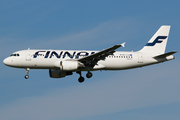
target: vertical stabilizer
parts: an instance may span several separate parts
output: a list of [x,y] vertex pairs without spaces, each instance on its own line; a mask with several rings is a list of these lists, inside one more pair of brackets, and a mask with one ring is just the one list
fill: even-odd
[[170,26],[166,25],[164,25],[159,28],[159,29],[148,42],[139,52],[148,52],[153,53],[164,54],[165,52],[167,42],[169,34],[170,28]]

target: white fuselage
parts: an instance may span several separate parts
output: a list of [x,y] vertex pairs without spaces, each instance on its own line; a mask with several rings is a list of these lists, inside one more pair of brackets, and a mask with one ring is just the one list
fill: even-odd
[[[60,69],[56,63],[57,61],[74,60],[78,60],[78,59],[95,53],[99,51],[86,51],[66,50],[21,50],[23,51],[18,51],[14,53],[9,57],[4,60],[4,64],[5,64],[12,67],[21,68],[40,69]],[[122,52],[118,51],[111,55],[110,55],[103,60],[98,61],[98,63],[92,68],[89,70],[119,70],[135,68],[144,66],[158,63],[173,59],[175,58],[172,55],[162,59],[155,59],[153,58],[154,54],[150,53],[134,52]],[[83,71],[85,70],[86,71],[88,69],[82,69]]]

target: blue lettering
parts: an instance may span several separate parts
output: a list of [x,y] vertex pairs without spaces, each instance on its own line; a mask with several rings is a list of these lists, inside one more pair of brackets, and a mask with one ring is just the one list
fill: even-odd
[[96,52],[91,52],[91,55],[95,53]]
[[45,51],[39,51],[35,53],[33,57],[34,58],[38,58],[36,57],[43,54],[39,54],[39,52],[47,52]]
[[72,59],[73,59],[74,56],[76,52],[75,51],[72,55],[68,52],[65,52],[63,56],[64,59],[66,56],[66,55]]
[[87,52],[81,52],[77,53],[77,54],[75,59],[79,59],[79,56],[88,56],[90,54]]
[[47,51],[47,52],[44,58],[48,58],[50,51]]
[[59,55],[54,51],[53,51],[50,56],[51,59],[54,54],[57,58],[60,58],[63,52],[62,50],[61,53]]
[[[90,53],[83,51],[85,52],[78,52],[76,55],[76,52],[71,53],[67,51],[65,53],[64,51],[64,55],[62,50],[59,54],[55,51],[50,52],[52,51],[37,51],[37,53],[36,51],[33,57],[33,58],[37,58],[37,56],[44,56],[44,58],[49,58],[47,57],[52,58],[54,56],[57,58],[61,58],[61,55],[63,59],[67,57],[71,58],[72,60],[75,56],[75,59],[79,59],[79,57],[84,56],[85,57],[89,55],[89,54],[93,54],[96,52],[92,52]],[[45,54],[40,54],[43,53]],[[47,53],[44,53],[45,52]]]

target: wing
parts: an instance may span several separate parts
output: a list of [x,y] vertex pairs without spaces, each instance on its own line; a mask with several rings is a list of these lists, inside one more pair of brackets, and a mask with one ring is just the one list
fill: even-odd
[[119,45],[115,45],[111,47],[106,49],[93,54],[83,58],[78,59],[78,61],[82,63],[86,66],[93,67],[96,65],[99,60],[104,60],[105,58],[106,57],[110,55],[114,55],[113,54],[117,48],[121,47],[122,45],[124,48],[125,43],[124,41],[124,43]]

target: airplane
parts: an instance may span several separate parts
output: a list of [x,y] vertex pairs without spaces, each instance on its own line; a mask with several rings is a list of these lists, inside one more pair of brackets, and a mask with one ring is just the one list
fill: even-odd
[[166,46],[168,39],[170,29],[171,25],[162,25],[158,30],[143,48],[136,52],[114,51],[120,47],[124,47],[125,43],[119,44],[103,50],[101,51],[95,51],[73,50],[38,50],[32,49],[18,51],[13,53],[8,57],[4,59],[3,63],[8,66],[18,68],[25,68],[26,72],[25,79],[29,79],[29,69],[49,69],[49,76],[52,78],[62,78],[71,75],[75,72],[80,75],[78,80],[81,84],[85,80],[81,73],[83,71],[87,71],[86,77],[90,79],[93,75],[91,71],[104,70],[121,70],[130,69],[156,64],[174,59],[175,58],[172,54],[176,53],[178,51],[174,51],[165,53]]

